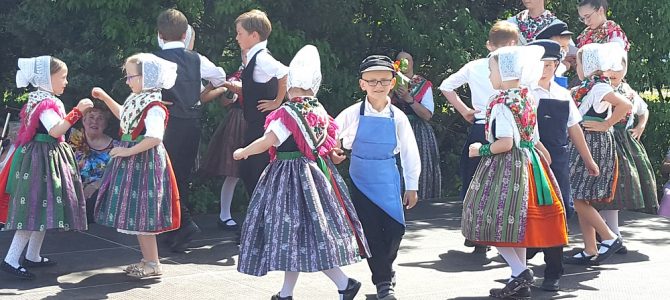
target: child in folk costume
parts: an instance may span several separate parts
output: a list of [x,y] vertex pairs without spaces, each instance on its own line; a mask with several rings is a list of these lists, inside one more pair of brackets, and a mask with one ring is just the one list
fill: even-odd
[[[610,229],[622,239],[618,223],[618,210],[643,210],[655,213],[658,208],[658,204],[655,175],[644,146],[638,141],[647,123],[649,113],[646,103],[627,83],[623,82],[627,69],[627,56],[625,52],[619,50],[618,54],[625,56],[622,59],[623,69],[611,73],[610,79],[615,92],[623,96],[631,102],[633,108],[626,116],[613,126],[613,133],[618,162],[619,178],[616,193],[612,202],[593,205],[597,208]],[[627,247],[623,246],[617,253],[627,253]],[[634,126],[636,115],[639,119],[638,124]]]
[[[4,230],[16,230],[15,234],[6,256],[0,265],[0,269],[22,279],[32,279],[36,276],[25,268],[54,265],[54,261],[40,255],[43,240],[47,229],[78,230],[87,230],[85,200],[82,183],[72,149],[65,141],[63,136],[69,128],[81,118],[85,110],[93,106],[92,100],[84,99],[66,115],[63,104],[57,96],[62,94],[67,84],[68,69],[64,62],[49,55],[30,58],[19,58],[16,79],[17,87],[22,88],[31,85],[38,89],[29,93],[27,102],[21,112],[21,123],[16,143],[16,150],[3,170],[0,182],[0,190],[4,195],[0,201],[8,201],[6,220],[0,220],[5,226]],[[20,257],[27,244],[27,251],[23,263],[19,262]]]
[[[462,185],[460,193],[461,199],[465,198],[470,183],[481,158],[469,156],[469,145],[476,142],[482,143],[486,142],[485,132],[485,114],[489,99],[496,94],[489,79],[489,73],[488,58],[481,58],[470,62],[444,80],[439,87],[442,93],[455,110],[459,112],[467,122],[472,124],[469,130],[468,135],[461,152],[459,171]],[[517,27],[507,21],[498,21],[490,29],[486,47],[491,53],[501,47],[517,45],[519,38],[519,33]],[[469,87],[472,108],[468,107],[461,99],[455,90],[467,83]],[[485,253],[489,247],[478,245],[466,240],[465,245],[469,247],[475,247],[475,253]]]
[[579,48],[591,43],[601,43],[615,42],[621,45],[626,52],[630,49],[630,45],[626,35],[620,26],[613,21],[607,19],[608,5],[607,0],[580,0],[578,7],[579,19],[587,26],[577,38],[577,47]]
[[[236,185],[240,177],[240,162],[233,159],[233,151],[244,146],[244,134],[247,128],[243,113],[243,100],[241,89],[237,88],[237,92],[225,87],[213,88],[208,85],[201,95],[201,101],[206,103],[218,97],[222,105],[228,108],[227,115],[217,128],[212,136],[204,159],[201,165],[200,171],[202,176],[226,176],[221,188],[220,201],[220,214],[217,223],[219,227],[225,230],[237,230],[238,226],[230,212],[232,200]],[[228,83],[241,83],[241,75],[247,62],[246,57],[248,49],[242,49],[242,66],[227,78]]]
[[545,50],[539,46],[513,46],[501,48],[493,52],[490,59],[491,83],[500,92],[490,100],[487,111],[486,133],[489,144],[473,143],[470,147],[470,156],[483,156],[465,197],[462,221],[462,233],[466,238],[478,243],[495,246],[512,269],[511,278],[504,288],[490,290],[490,296],[498,298],[530,298],[530,286],[533,282],[533,272],[526,266],[526,248],[540,248],[559,247],[567,244],[565,215],[559,187],[549,167],[549,154],[540,141],[537,130],[534,100],[526,86],[538,81],[542,72],[541,58]]
[[[590,174],[594,176],[599,175],[599,170],[589,151],[583,132],[579,123],[583,119],[571,96],[570,92],[554,81],[554,74],[559,66],[562,57],[560,44],[551,40],[537,40],[528,44],[542,46],[545,51],[542,59],[544,66],[542,75],[538,82],[531,85],[530,90],[534,98],[537,109],[537,122],[540,140],[550,154],[551,160],[551,169],[558,184],[566,213],[566,218],[570,218],[574,210],[574,206],[571,197],[569,172],[570,164],[568,149],[568,141],[572,141],[575,145],[585,162]],[[552,291],[559,291],[559,282],[563,272],[563,246],[540,249],[536,248],[528,249],[527,256],[531,258],[537,252],[543,252],[546,265],[541,289]]]
[[[392,61],[389,57],[380,55],[371,55],[362,62],[359,68],[360,73],[359,86],[366,94],[366,99],[347,108],[336,117],[336,121],[341,130],[340,137],[344,148],[351,149],[351,159],[349,171],[352,180],[351,191],[353,202],[360,219],[373,255],[367,259],[372,275],[372,281],[377,287],[377,299],[389,300],[396,299],[394,287],[396,282],[393,267],[405,229],[404,208],[410,209],[417,204],[418,184],[421,167],[418,147],[407,116],[398,108],[392,105],[389,94],[395,83],[395,69]],[[405,192],[401,195],[401,179],[395,156],[399,154],[403,173]]]
[[156,239],[157,234],[177,229],[180,225],[179,194],[176,181],[168,155],[162,142],[168,118],[167,108],[162,104],[161,89],[167,89],[175,84],[177,65],[152,54],[140,53],[127,58],[124,67],[126,74],[126,82],[133,91],[122,106],[113,100],[104,90],[97,88],[92,89],[92,95],[105,103],[119,120],[122,133],[121,147],[113,148],[110,152],[112,159],[103,176],[95,209],[96,223],[115,228],[120,232],[137,236],[143,257],[139,263],[128,266],[125,270],[129,276],[140,278],[162,275],[162,270],[159,260]]
[[403,72],[410,80],[409,85],[399,86],[392,93],[392,103],[405,112],[409,119],[419,147],[421,162],[421,173],[419,181],[419,199],[431,199],[441,197],[441,183],[442,179],[440,165],[440,158],[437,140],[433,129],[428,121],[432,118],[434,110],[434,102],[431,82],[422,76],[414,73],[414,63],[413,58],[408,52],[400,52],[397,56],[397,60],[407,59],[408,63],[407,70]]
[[352,204],[344,181],[326,155],[335,155],[337,126],[315,96],[321,81],[320,61],[317,49],[309,44],[300,50],[290,64],[287,83],[287,93],[291,99],[266,117],[266,134],[249,145],[234,152],[235,159],[245,159],[252,155],[270,150],[272,161],[264,171],[252,196],[242,231],[240,254],[238,270],[243,273],[256,276],[264,276],[268,271],[285,270],[284,284],[280,292],[271,299],[292,299],[293,290],[300,272],[324,272],[336,285],[341,299],[353,299],[362,284],[346,276],[339,267],[359,262],[361,256],[369,256],[362,227]]
[[[574,144],[570,143],[570,181],[575,209],[578,215],[585,246],[584,250],[571,257],[567,257],[565,262],[572,264],[598,264],[620,249],[623,241],[608,228],[605,222],[592,205],[598,202],[611,202],[617,192],[619,176],[619,166],[611,127],[623,118],[633,105],[622,96],[614,92],[609,79],[613,71],[622,70],[622,48],[616,43],[607,44],[590,44],[583,47],[577,52],[577,73],[583,81],[581,85],[572,89],[571,93],[583,118],[584,135],[588,143],[593,157],[600,169],[600,176],[591,176],[584,162],[580,157]],[[603,240],[600,249],[596,245],[596,231]]]

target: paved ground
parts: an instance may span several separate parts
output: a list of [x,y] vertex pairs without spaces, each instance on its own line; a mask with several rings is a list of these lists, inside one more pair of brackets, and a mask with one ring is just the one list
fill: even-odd
[[[220,231],[216,226],[214,215],[205,215],[197,219],[203,230],[190,253],[175,255],[161,248],[165,276],[160,279],[138,280],[129,278],[120,271],[126,265],[138,261],[140,257],[137,242],[133,237],[120,234],[111,229],[94,225],[85,233],[63,232],[49,232],[46,237],[43,253],[59,262],[57,266],[35,271],[39,278],[33,281],[22,281],[0,274],[0,296],[4,299],[240,299],[268,299],[281,288],[282,273],[273,273],[259,279],[236,272],[237,249],[232,233]],[[471,249],[463,246],[459,229],[460,219],[460,202],[424,202],[408,213],[408,229],[400,251],[396,269],[398,279],[397,294],[400,299],[485,299],[490,288],[502,286],[500,280],[508,276],[508,269],[494,250],[486,256],[470,254]],[[617,255],[607,264],[597,267],[567,266],[560,293],[551,293],[533,289],[534,299],[670,299],[670,294],[667,290],[667,269],[670,265],[670,221],[660,217],[636,213],[624,212],[621,217],[626,244],[630,250],[627,255]],[[321,273],[301,275],[294,295],[296,299],[337,299],[335,286]],[[374,291],[366,262],[344,267],[345,272],[365,283],[356,299],[374,299]],[[4,255],[11,239],[12,232],[0,232],[0,254]],[[571,225],[571,248],[579,245],[578,227],[573,219]],[[542,277],[542,254],[530,261],[537,276]]]

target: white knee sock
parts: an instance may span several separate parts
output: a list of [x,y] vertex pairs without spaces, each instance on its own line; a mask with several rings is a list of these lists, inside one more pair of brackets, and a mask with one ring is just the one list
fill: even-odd
[[527,254],[526,256],[527,250],[526,248],[521,248],[515,247],[514,249],[519,259],[523,264],[524,268],[527,268],[527,264],[526,260]]
[[22,253],[26,245],[29,242],[32,231],[18,230],[15,233],[6,257],[5,257],[4,261],[13,267],[17,269],[20,265],[19,260]]
[[324,270],[323,273],[327,276],[334,282],[337,287],[338,290],[345,290],[347,287],[349,278],[348,277],[339,267],[337,267],[328,270]]
[[599,212],[602,217],[607,224],[610,229],[618,236],[620,237],[621,236],[618,223],[618,215],[619,211],[617,210],[603,210]]
[[512,270],[512,276],[517,276],[521,273],[527,269],[525,260],[521,260],[516,251],[515,248],[509,247],[496,247],[497,250],[505,260],[508,264]]
[[298,277],[300,273],[298,272],[285,272],[284,281],[280,294],[281,297],[285,297],[292,296],[294,288],[297,282]]
[[[231,219],[231,214],[230,209],[236,185],[239,179],[240,178],[234,177],[227,177],[222,185],[220,197],[220,219],[223,221]],[[234,225],[237,224],[233,221],[229,221],[226,225]]]
[[26,259],[35,262],[41,262],[42,257],[40,255],[42,245],[45,235],[46,231],[35,231],[31,234],[26,253]]

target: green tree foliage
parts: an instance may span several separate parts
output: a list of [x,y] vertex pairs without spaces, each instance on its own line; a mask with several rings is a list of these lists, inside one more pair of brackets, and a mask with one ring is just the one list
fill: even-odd
[[[234,20],[241,13],[255,7],[267,12],[273,24],[269,47],[276,58],[287,65],[297,50],[307,43],[315,44],[320,50],[324,80],[318,96],[333,116],[362,97],[358,84],[358,65],[365,56],[374,53],[384,53],[393,56],[400,50],[408,51],[415,56],[416,71],[433,81],[434,87],[469,61],[487,55],[485,45],[489,28],[495,20],[505,18],[522,9],[521,0],[482,1],[468,0],[378,0],[338,1],[312,0],[294,1],[246,0],[171,0],[167,1],[101,0],[88,1],[68,0],[2,0],[0,4],[0,75],[0,91],[5,91],[5,102],[14,105],[16,97],[24,92],[14,88],[16,58],[48,54],[61,58],[69,65],[71,83],[62,99],[71,106],[79,98],[88,97],[92,86],[102,86],[121,102],[130,92],[122,80],[121,66],[125,57],[137,52],[149,52],[157,50],[155,19],[161,10],[174,7],[184,12],[196,31],[196,50],[231,73],[240,66],[239,49],[235,40]],[[668,83],[670,72],[667,62],[670,45],[668,25],[670,21],[670,1],[654,1],[616,0],[612,3],[610,18],[621,24],[631,41],[629,81],[634,87],[660,89]],[[436,113],[432,121],[440,144],[445,192],[451,195],[457,194],[460,184],[457,174],[459,154],[468,126],[445,102],[435,87]],[[575,1],[548,1],[547,6],[575,32],[580,32],[584,25],[579,23]],[[205,112],[204,145],[218,123],[225,115],[225,109],[210,104]],[[220,180],[202,182],[210,186],[216,195]],[[465,101],[469,101],[469,92],[466,87],[458,91]]]

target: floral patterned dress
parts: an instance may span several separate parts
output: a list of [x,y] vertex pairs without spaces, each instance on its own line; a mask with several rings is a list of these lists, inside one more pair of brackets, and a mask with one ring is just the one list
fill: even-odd
[[558,185],[547,162],[535,149],[534,144],[538,138],[536,132],[536,115],[534,106],[526,88],[503,90],[493,97],[487,110],[486,134],[489,142],[494,142],[498,137],[498,132],[495,127],[503,126],[512,128],[514,145],[510,151],[483,157],[476,171],[465,197],[462,220],[462,233],[468,239],[481,244],[505,247],[535,247],[539,248],[560,246],[567,244],[567,237],[564,210]]

